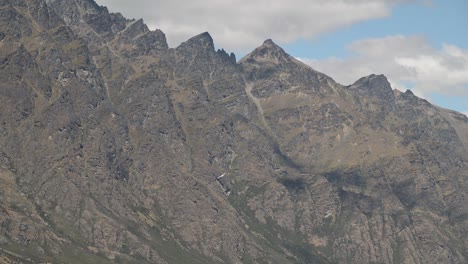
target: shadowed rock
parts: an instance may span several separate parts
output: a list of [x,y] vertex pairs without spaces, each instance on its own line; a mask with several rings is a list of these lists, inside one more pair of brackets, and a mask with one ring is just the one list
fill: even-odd
[[0,263],[213,263],[440,263],[461,264],[467,261],[468,213],[467,201],[468,118],[462,114],[437,107],[411,93],[393,90],[384,75],[369,75],[346,87],[289,55],[270,39],[236,63],[235,54],[215,49],[212,37],[206,32],[189,39],[176,48],[168,48],[163,31],[150,31],[142,20],[129,20],[89,0],[0,0],[0,196]]

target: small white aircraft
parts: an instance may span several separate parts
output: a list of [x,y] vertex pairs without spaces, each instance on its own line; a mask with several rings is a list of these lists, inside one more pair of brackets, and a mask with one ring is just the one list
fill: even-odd
[[223,174],[217,177],[216,179],[218,180],[225,176],[226,173],[223,173]]

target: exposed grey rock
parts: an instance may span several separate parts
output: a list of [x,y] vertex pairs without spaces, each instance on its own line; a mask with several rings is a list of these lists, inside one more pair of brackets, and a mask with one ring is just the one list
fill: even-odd
[[0,0],[0,242],[0,262],[115,263],[467,263],[468,218],[467,195],[468,118],[460,113],[436,107],[408,91],[404,93],[394,90],[383,75],[366,76],[347,88],[290,56],[270,39],[236,63],[235,54],[216,49],[212,37],[206,32],[192,38],[173,49],[169,49],[163,32],[149,30],[142,20],[128,20],[89,0]]
[[362,78],[357,81],[348,88],[354,91],[354,89],[357,93],[366,96],[373,96],[378,98],[385,102],[392,102],[395,100],[393,92],[389,82],[384,75],[376,75],[372,74],[372,75]]

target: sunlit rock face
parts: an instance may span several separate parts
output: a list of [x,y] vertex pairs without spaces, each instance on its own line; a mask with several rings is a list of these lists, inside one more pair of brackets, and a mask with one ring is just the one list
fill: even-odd
[[236,63],[235,55],[216,48],[208,32],[195,36],[175,48],[169,48],[163,32],[149,30],[142,20],[129,20],[89,0],[2,0],[0,4],[0,223],[0,263],[375,263],[467,263],[468,212],[467,201],[468,118],[462,114],[436,107],[410,93],[393,90],[384,75],[369,75],[349,86],[344,86],[290,56],[270,39]]

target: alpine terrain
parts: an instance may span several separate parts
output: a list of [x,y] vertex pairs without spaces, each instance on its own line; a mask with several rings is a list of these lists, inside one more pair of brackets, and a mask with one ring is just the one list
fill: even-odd
[[163,31],[150,31],[142,20],[129,20],[98,5],[92,0],[0,0],[0,263],[287,263],[391,264],[468,263],[468,119],[465,115],[435,106],[407,91],[394,90],[383,75],[366,76],[346,87],[290,56],[270,39],[240,60],[223,50],[216,50],[208,32],[195,36],[175,48],[169,48]]

